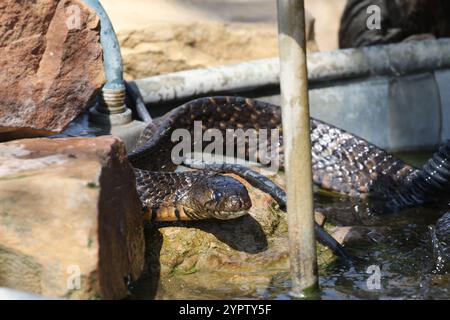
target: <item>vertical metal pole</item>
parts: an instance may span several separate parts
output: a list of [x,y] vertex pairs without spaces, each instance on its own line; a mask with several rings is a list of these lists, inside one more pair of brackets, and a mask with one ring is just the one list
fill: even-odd
[[290,265],[292,281],[292,290],[291,294],[295,297],[307,297],[309,293],[315,292],[318,286],[316,247],[314,231],[313,198],[311,160],[310,124],[306,58],[305,21],[304,0],[278,0],[279,53],[280,57],[280,77],[282,104],[282,114],[287,186],[287,200],[290,256]]

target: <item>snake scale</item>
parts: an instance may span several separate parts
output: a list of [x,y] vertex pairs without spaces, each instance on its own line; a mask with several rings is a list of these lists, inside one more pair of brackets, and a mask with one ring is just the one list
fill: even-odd
[[[209,172],[171,172],[176,168],[171,159],[171,151],[177,142],[171,139],[172,132],[179,127],[192,131],[194,121],[201,121],[203,131],[213,128],[225,133],[227,129],[268,129],[279,128],[281,135],[279,145],[268,147],[276,148],[280,155],[281,168],[283,168],[281,110],[279,106],[259,101],[238,97],[209,97],[194,100],[178,107],[148,126],[141,135],[137,148],[128,155],[129,160],[135,169],[139,194],[143,202],[158,220],[182,220],[216,218],[221,219],[235,218],[243,214],[252,204],[244,187],[232,178]],[[424,204],[447,195],[446,190],[450,180],[450,145],[446,144],[420,169],[409,165],[363,139],[331,125],[315,119],[311,119],[312,163],[314,183],[324,189],[354,197],[370,197],[384,200],[388,208],[394,211],[413,206]]]
[[[179,128],[188,130],[194,136],[194,121],[201,121],[203,133],[209,129],[217,129],[225,136],[228,129],[279,129],[280,135],[279,144],[273,145],[267,144],[270,150],[274,149],[279,155],[281,170],[284,166],[282,140],[281,107],[267,103],[240,97],[218,97],[199,98],[183,104],[147,126],[138,141],[137,148],[127,155],[135,170],[137,189],[147,216],[153,220],[162,221],[213,219],[223,220],[236,218],[246,214],[252,204],[246,188],[234,178],[219,174],[228,172],[223,167],[216,170],[193,172],[173,172],[177,166],[172,162],[171,151],[178,141],[172,141],[172,133]],[[374,198],[382,200],[388,210],[397,211],[409,207],[421,205],[437,200],[448,199],[448,187],[450,179],[450,143],[443,145],[422,168],[416,168],[405,163],[392,155],[359,137],[321,121],[311,118],[310,124],[312,147],[311,153],[312,157],[313,183],[324,189],[356,198]],[[284,191],[264,177],[242,174],[242,177],[251,179],[260,189],[269,193],[280,203],[284,203]],[[316,234],[319,240],[339,255],[347,258],[345,251],[335,240],[316,224]],[[248,159],[252,152],[246,143],[244,155]],[[240,174],[239,168],[228,171]],[[203,140],[202,147],[207,144]],[[252,171],[245,169],[247,173]]]

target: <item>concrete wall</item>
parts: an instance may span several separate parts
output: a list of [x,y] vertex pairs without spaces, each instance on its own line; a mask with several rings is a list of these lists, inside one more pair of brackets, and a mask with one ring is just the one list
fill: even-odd
[[[361,80],[342,83],[333,83],[328,86],[310,88],[310,100],[311,116],[337,126],[360,136],[385,149],[400,151],[424,149],[432,149],[445,140],[450,138],[450,70],[442,70],[435,73],[425,73],[396,77],[377,77]],[[259,99],[280,105],[279,95],[261,97]]]

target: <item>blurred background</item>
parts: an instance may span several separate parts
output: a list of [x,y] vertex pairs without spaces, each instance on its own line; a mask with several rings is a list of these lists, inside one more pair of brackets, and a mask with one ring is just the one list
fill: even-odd
[[[130,0],[126,1],[114,0],[101,0],[112,21],[120,40],[125,66],[126,78],[132,79],[170,72],[216,65],[241,62],[247,60],[273,57],[278,54],[277,41],[276,0]],[[308,50],[313,51],[323,51],[338,49],[338,34],[340,18],[345,6],[346,0],[306,0],[305,3],[308,14]]]

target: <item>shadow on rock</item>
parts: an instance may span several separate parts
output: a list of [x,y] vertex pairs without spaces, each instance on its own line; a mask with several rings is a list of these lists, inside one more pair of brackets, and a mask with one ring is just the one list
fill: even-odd
[[145,236],[145,265],[143,273],[140,279],[134,285],[130,299],[155,299],[160,279],[161,270],[160,255],[163,242],[163,237],[158,228],[155,224],[146,223],[144,228]]
[[225,244],[235,250],[247,253],[253,254],[265,251],[268,247],[268,243],[266,235],[257,220],[250,215],[247,215],[237,219],[220,221],[221,220],[211,220],[180,222],[163,222],[145,223],[145,241],[146,251],[145,255],[146,261],[144,272],[139,281],[134,286],[130,299],[154,299],[157,295],[161,274],[161,251],[164,239],[162,229],[165,228],[186,228],[186,232],[190,229],[197,229],[212,235]]
[[266,250],[268,246],[268,243],[266,235],[257,220],[250,215],[231,220],[209,220],[197,221],[175,222],[160,222],[156,224],[159,228],[168,227],[174,227],[195,228],[214,235],[217,239],[232,248],[236,250],[252,254],[261,252]]

